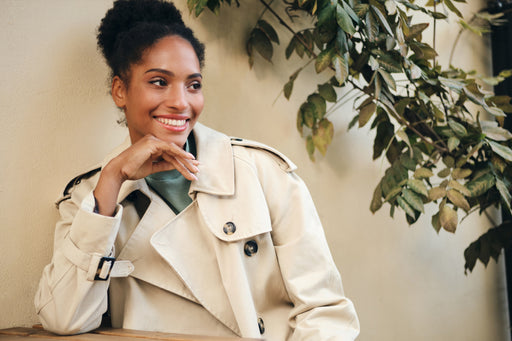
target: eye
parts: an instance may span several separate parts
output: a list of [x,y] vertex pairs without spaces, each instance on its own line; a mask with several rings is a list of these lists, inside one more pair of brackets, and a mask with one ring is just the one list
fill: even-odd
[[151,84],[153,84],[157,86],[162,87],[166,86],[167,84],[166,80],[161,78],[157,78],[159,79],[154,79],[149,82]]
[[202,86],[201,82],[196,81],[194,82],[189,86],[194,90],[199,90],[203,87]]

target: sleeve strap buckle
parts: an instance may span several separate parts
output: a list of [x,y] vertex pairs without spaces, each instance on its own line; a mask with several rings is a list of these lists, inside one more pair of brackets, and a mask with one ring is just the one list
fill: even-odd
[[112,269],[116,259],[113,257],[102,257],[99,262],[98,266],[94,280],[98,280],[105,281],[109,279],[110,275]]

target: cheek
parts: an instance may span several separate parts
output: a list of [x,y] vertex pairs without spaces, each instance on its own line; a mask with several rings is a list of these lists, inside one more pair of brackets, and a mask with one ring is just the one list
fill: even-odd
[[194,102],[193,106],[197,116],[202,112],[204,105],[204,98],[201,94],[201,96],[198,96],[198,97]]

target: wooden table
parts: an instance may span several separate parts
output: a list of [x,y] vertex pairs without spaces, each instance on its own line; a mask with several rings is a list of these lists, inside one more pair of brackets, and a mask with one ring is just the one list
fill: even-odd
[[131,341],[159,340],[176,341],[233,341],[237,340],[242,341],[255,341],[264,339],[241,338],[235,337],[214,337],[195,335],[176,334],[172,333],[153,332],[123,329],[101,328],[88,333],[69,336],[59,336],[44,330],[37,325],[32,328],[17,327],[6,329],[0,329],[0,340],[4,341],[13,340],[13,341],[26,339],[41,340],[61,340],[84,341],[110,340]]

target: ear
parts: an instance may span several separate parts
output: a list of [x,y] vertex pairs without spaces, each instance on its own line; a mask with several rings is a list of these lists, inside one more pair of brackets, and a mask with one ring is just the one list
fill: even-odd
[[111,89],[111,93],[114,103],[115,101],[116,106],[122,109],[124,109],[126,105],[127,92],[127,88],[125,83],[123,82],[119,76],[115,76],[112,81]]

